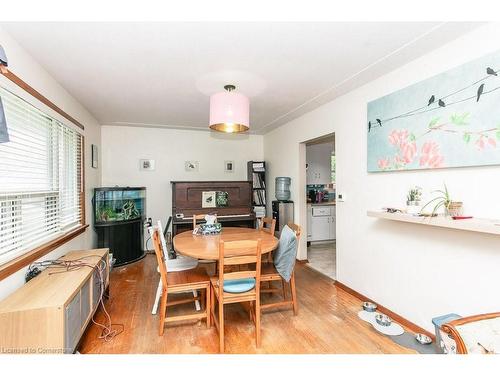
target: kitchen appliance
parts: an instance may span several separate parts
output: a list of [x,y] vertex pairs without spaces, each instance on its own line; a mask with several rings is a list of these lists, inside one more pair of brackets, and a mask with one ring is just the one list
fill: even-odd
[[276,221],[276,234],[279,238],[282,228],[289,222],[294,222],[294,205],[293,201],[272,201],[272,213],[273,217]]

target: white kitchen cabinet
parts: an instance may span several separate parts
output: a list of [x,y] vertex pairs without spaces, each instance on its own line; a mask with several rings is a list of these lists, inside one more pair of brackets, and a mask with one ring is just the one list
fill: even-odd
[[316,217],[312,216],[312,223],[313,226],[312,231],[312,236],[311,241],[320,241],[329,240],[330,236],[330,216]]
[[331,156],[333,149],[333,143],[326,143],[324,144],[319,144],[307,146],[306,151],[306,162],[308,166],[306,174],[306,184],[311,185],[321,184],[324,185],[332,183],[331,176]]
[[336,239],[336,217],[334,216],[330,216],[330,232],[329,239],[332,240]]
[[308,241],[321,241],[332,240],[336,238],[336,227],[335,206],[312,206],[312,210],[308,211],[308,222],[310,221],[311,225],[308,228]]

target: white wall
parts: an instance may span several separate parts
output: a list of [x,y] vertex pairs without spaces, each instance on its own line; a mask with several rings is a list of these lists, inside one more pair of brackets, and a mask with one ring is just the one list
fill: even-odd
[[[82,106],[66,91],[14,40],[0,28],[0,44],[4,49],[9,60],[9,69],[81,123],[85,126],[84,136],[85,140],[85,181],[86,203],[86,222],[91,225],[86,232],[69,242],[43,257],[42,259],[53,259],[61,256],[70,250],[85,249],[94,247],[96,242],[94,232],[92,228],[91,207],[91,199],[93,188],[100,185],[100,170],[90,168],[91,143],[100,146],[100,126],[90,113]],[[65,124],[72,125],[68,121],[29,95],[4,77],[0,75],[0,85],[20,96],[40,109],[59,119]],[[0,281],[0,300],[24,284],[24,279],[26,268]]]
[[[295,214],[300,225],[306,226],[305,205],[302,187],[305,179],[299,171],[304,159],[305,147],[301,142],[334,132],[336,138],[337,192],[345,194],[346,202],[337,204],[337,273],[339,281],[382,304],[424,328],[432,330],[431,318],[445,313],[454,312],[464,315],[487,312],[500,311],[498,292],[500,284],[500,237],[393,222],[386,222],[367,217],[365,211],[389,205],[403,205],[407,188],[417,184],[428,191],[441,187],[445,180],[454,198],[464,201],[465,211],[477,217],[500,218],[500,204],[497,197],[500,185],[500,166],[368,174],[366,166],[367,150],[366,140],[367,102],[499,49],[499,44],[491,42],[500,39],[500,24],[488,24],[430,53],[275,130],[264,136],[265,159],[268,165],[268,185],[273,196],[271,181],[277,176],[292,176],[292,198],[296,203]],[[304,237],[298,257],[304,259],[306,254]]]
[[[119,126],[102,126],[102,140],[103,186],[145,186],[147,190],[147,216],[152,217],[154,222],[161,218],[164,226],[171,213],[171,190],[170,181],[188,181],[247,180],[247,160],[263,160],[263,136],[256,135],[223,134],[205,131],[182,130],[162,128],[143,128]],[[139,166],[139,159],[155,159],[155,171],[140,171]],[[186,172],[183,163],[188,160],[199,161],[199,172]],[[224,164],[226,160],[234,161],[234,173],[224,173]]]

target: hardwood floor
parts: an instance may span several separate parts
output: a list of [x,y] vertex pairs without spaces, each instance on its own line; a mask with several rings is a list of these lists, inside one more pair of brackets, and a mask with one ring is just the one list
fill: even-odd
[[[238,304],[226,306],[226,353],[416,353],[396,344],[388,338],[378,333],[368,324],[356,317],[361,305],[360,300],[335,286],[331,279],[304,265],[297,263],[296,276],[299,306],[299,313],[296,317],[291,310],[265,312],[262,317],[262,345],[258,350],[255,346],[254,326],[245,310]],[[139,262],[112,270],[110,282],[110,298],[105,304],[112,318],[112,323],[124,324],[124,332],[107,342],[98,338],[102,330],[94,324],[90,325],[83,337],[79,347],[80,353],[218,353],[218,338],[215,328],[207,328],[204,322],[190,322],[174,325],[167,325],[163,337],[158,335],[159,317],[151,312],[159,276],[156,270],[157,265],[154,256],[148,255]],[[105,317],[101,308],[94,317],[96,321],[103,322]],[[195,309],[191,304],[172,308]],[[274,298],[268,296],[262,298]]]

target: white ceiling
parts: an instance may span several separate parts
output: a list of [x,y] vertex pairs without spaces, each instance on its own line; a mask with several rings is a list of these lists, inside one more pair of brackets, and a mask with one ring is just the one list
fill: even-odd
[[251,96],[251,126],[254,133],[264,133],[388,72],[421,55],[477,27],[478,23],[253,23],[26,23],[1,23],[0,25],[10,34],[65,88],[90,111],[101,124],[178,127],[208,129],[209,94],[222,90],[223,84],[232,83],[241,92]]

